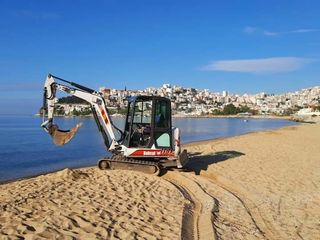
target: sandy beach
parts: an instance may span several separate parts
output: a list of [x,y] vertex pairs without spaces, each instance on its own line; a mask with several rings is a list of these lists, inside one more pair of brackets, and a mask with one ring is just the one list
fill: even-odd
[[302,124],[302,125],[275,130],[259,132],[224,139],[204,141],[185,145],[191,157],[185,171],[170,170],[165,172],[159,177],[131,171],[101,171],[95,167],[73,170],[67,169],[57,172],[28,179],[0,185],[0,239],[317,239],[320,235],[320,124]]

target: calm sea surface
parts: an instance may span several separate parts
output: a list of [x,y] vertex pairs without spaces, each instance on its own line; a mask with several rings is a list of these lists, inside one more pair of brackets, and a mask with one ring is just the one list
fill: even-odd
[[[59,169],[95,165],[98,159],[108,155],[99,132],[93,118],[56,118],[56,121],[59,125],[61,129],[69,129],[79,122],[84,124],[69,143],[62,147],[54,145],[49,135],[42,130],[40,126],[42,121],[41,117],[27,116],[10,116],[0,115],[0,181],[5,181],[39,174],[54,171]],[[246,122],[241,118],[180,118],[174,120],[174,126],[181,128],[181,139],[183,143],[202,140],[233,136],[255,131],[278,128],[285,126],[296,125],[296,123],[284,120],[258,119],[250,119]],[[115,118],[114,121],[122,130],[124,122],[122,118]]]

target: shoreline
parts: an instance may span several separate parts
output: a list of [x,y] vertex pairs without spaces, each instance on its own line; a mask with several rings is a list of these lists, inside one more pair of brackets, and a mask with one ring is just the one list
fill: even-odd
[[97,167],[94,165],[83,165],[85,166],[74,167],[70,168],[66,167],[55,170],[44,172],[32,175],[32,174],[28,176],[15,178],[15,179],[0,181],[0,186],[3,185],[12,183],[22,181],[31,179],[50,174],[53,174],[66,169],[79,170],[84,169]]
[[49,238],[66,236],[80,238],[131,238],[136,237],[177,239],[195,234],[205,239],[211,239],[215,236],[224,239],[260,239],[264,238],[273,239],[313,239],[319,236],[318,220],[320,216],[320,206],[317,201],[320,197],[320,169],[318,168],[320,156],[320,124],[301,124],[297,126],[288,126],[277,129],[265,130],[226,138],[193,142],[183,145],[192,154],[184,172],[169,170],[159,177],[131,171],[112,170],[104,171],[91,167],[64,170],[0,185],[0,213],[2,217],[0,236],[25,237],[35,236]]
[[196,141],[189,142],[184,144],[181,146],[190,147],[203,144],[212,143],[220,141],[222,141],[245,136],[253,134],[265,133],[267,132],[280,131],[280,130],[293,128],[305,125],[308,125],[308,123],[298,123],[295,125],[285,126],[277,128],[267,129],[263,130],[253,131],[228,137],[223,137],[212,139],[207,139]]
[[[285,126],[281,127],[261,130],[255,131],[254,130],[249,132],[244,133],[232,136],[222,137],[210,139],[206,139],[188,142],[182,144],[182,147],[188,147],[196,145],[225,140],[227,139],[236,138],[242,136],[248,135],[261,132],[274,131],[280,130],[286,128],[295,127],[293,126],[298,126],[302,123],[298,123],[295,125]],[[58,172],[67,168],[59,168],[61,169],[45,171],[40,173],[34,174],[29,175],[24,177],[20,177],[8,180],[0,181],[0,186],[4,184],[11,183],[13,182],[26,180],[32,178],[36,178],[36,177]],[[92,165],[87,165],[75,167],[71,167],[67,169],[73,169],[75,170],[85,168],[89,168],[96,167],[96,164]],[[78,117],[80,116],[76,116],[74,117]]]

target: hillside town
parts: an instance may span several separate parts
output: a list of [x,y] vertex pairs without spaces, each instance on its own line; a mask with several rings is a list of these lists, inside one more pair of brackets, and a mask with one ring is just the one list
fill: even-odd
[[[157,95],[171,99],[173,112],[177,116],[192,116],[215,115],[228,115],[232,114],[245,115],[272,115],[287,116],[297,113],[306,114],[310,113],[318,115],[320,108],[320,86],[310,87],[299,91],[280,94],[269,94],[264,92],[255,94],[235,94],[227,91],[219,92],[212,92],[207,89],[201,89],[189,88],[168,84],[164,84],[158,88],[151,87],[141,90],[120,90],[101,87],[99,90],[106,102],[108,107],[113,114],[121,114],[126,107],[126,99],[128,96],[147,95]],[[65,115],[79,115],[82,113],[89,113],[89,106],[84,102],[72,102],[61,102],[58,106],[57,111]]]

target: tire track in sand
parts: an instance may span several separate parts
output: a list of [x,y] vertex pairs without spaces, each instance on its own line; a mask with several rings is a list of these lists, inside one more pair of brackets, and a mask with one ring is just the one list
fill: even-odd
[[211,196],[195,181],[178,172],[168,172],[163,178],[173,184],[182,194],[190,203],[185,205],[184,214],[184,218],[182,222],[181,237],[183,239],[196,239],[201,240],[203,239],[208,240],[213,239],[217,239],[213,224],[214,218],[215,203],[215,199]]
[[250,210],[242,199],[237,195],[205,178],[188,174],[188,177],[194,180],[199,186],[203,188],[206,193],[216,200],[217,207],[215,213],[214,225],[218,240],[219,239],[248,239],[249,236],[251,240],[252,239],[268,239],[265,235],[265,233],[258,224]]
[[[248,239],[244,236],[249,236],[260,239],[283,239],[281,232],[269,221],[265,217],[265,213],[261,211],[247,192],[239,186],[222,177],[204,176],[198,176],[188,173],[177,172],[168,172],[163,178],[175,185],[185,198],[190,201],[191,205],[185,207],[189,213],[183,215],[188,219],[183,219],[181,235],[183,239],[226,239],[229,233],[225,236],[224,232],[220,232],[219,226],[226,224],[227,227],[231,227],[239,233],[238,238],[234,234],[235,239]],[[247,222],[242,222],[240,218],[246,215],[236,216],[229,212],[229,215],[225,215],[219,216],[219,210],[226,212],[225,208],[230,208],[230,204],[236,204],[243,209],[247,216]],[[221,199],[221,196],[215,194],[218,192],[223,195],[229,195],[228,199]],[[248,229],[245,224],[251,222],[251,229]],[[227,220],[230,216],[232,223]],[[238,224],[242,229],[237,228]],[[193,228],[191,232],[190,228]]]
[[[266,218],[267,214],[259,209],[258,205],[256,205],[254,200],[250,197],[250,193],[249,193],[244,189],[240,186],[221,176],[219,176],[208,173],[201,175],[207,180],[213,184],[221,188],[235,197],[243,206],[247,212],[250,216],[254,224],[265,239],[283,239],[285,238],[273,223]],[[198,178],[195,175],[194,178]]]

